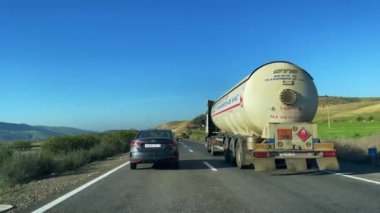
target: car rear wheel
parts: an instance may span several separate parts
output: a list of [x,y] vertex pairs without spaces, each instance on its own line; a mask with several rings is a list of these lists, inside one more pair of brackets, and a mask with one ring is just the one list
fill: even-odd
[[172,163],[172,167],[175,169],[178,169],[179,167],[179,162],[177,161]]
[[137,163],[130,163],[130,167],[133,171],[134,170],[137,168]]

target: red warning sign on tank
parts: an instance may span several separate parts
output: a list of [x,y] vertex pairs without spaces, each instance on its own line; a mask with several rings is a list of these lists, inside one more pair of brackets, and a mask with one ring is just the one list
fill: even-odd
[[300,139],[305,142],[311,135],[308,131],[303,128],[299,130],[297,134]]

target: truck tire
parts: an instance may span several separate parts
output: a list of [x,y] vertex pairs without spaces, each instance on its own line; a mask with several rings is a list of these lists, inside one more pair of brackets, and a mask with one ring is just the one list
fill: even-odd
[[208,153],[210,153],[211,152],[209,140],[207,140],[206,143],[206,148]]
[[216,154],[214,150],[214,145],[211,145],[211,150],[210,151],[212,156],[215,156]]
[[234,150],[230,149],[229,150],[229,156],[230,162],[232,165],[236,165],[236,147],[235,145]]
[[236,151],[235,149],[236,155],[235,154],[236,158],[236,164],[239,169],[243,169],[244,167],[242,157],[243,153],[242,155],[242,147],[240,141],[238,141],[236,145]]
[[229,163],[230,161],[230,159],[229,150],[228,149],[224,150],[224,151],[223,155],[224,153],[224,158],[225,162]]

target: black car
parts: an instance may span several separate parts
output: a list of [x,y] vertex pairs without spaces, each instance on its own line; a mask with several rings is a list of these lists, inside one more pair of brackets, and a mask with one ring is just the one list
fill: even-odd
[[156,130],[143,130],[138,133],[135,139],[131,142],[130,147],[130,169],[137,169],[137,164],[142,163],[153,163],[162,162],[170,164],[172,167],[177,169],[179,166],[179,153],[178,144],[175,140],[173,132],[170,130],[154,129]]

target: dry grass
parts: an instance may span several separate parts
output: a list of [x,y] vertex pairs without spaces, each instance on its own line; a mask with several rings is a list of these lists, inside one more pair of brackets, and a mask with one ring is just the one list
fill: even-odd
[[[380,101],[363,101],[361,102],[349,103],[333,105],[328,105],[329,109],[330,117],[333,121],[335,119],[339,120],[343,119],[348,120],[354,120],[359,116],[366,117],[373,116],[376,118],[378,118],[380,114]],[[319,105],[316,116],[314,120],[314,121],[318,122],[320,121],[327,120],[327,109],[326,105],[320,104]]]
[[377,148],[378,152],[377,165],[380,165],[379,153],[380,149],[380,135],[375,135],[373,136],[355,139],[350,139],[344,138],[340,139],[336,139],[333,141],[325,141],[327,142],[331,142],[335,143],[337,152],[337,155],[339,159],[347,162],[358,163],[366,163],[370,162],[370,158],[368,156],[368,148],[375,147]]
[[175,133],[179,135],[181,135],[181,133],[186,132],[191,123],[190,121],[174,121],[158,126],[157,127],[157,128],[162,129],[170,129]]

